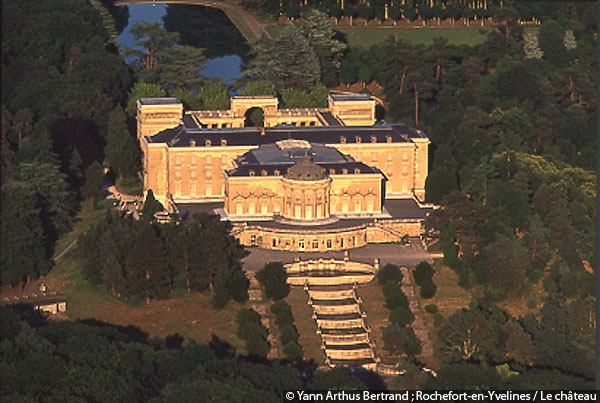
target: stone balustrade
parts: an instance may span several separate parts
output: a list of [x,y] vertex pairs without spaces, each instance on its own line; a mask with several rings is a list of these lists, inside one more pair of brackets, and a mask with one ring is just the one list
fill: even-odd
[[320,314],[341,314],[358,313],[362,313],[358,304],[354,303],[355,304],[343,305],[313,305],[313,309],[315,313]]
[[314,300],[333,300],[352,299],[356,299],[356,293],[354,289],[332,290],[321,290],[309,289],[309,297]]
[[318,327],[325,329],[341,329],[360,328],[365,326],[364,320],[361,316],[361,318],[352,319],[336,320],[328,319],[322,320],[320,319],[316,319]]
[[352,360],[370,358],[374,359],[374,355],[373,350],[369,347],[360,349],[352,350],[339,349],[339,350],[327,348],[326,353],[330,360],[342,359],[347,360]]
[[321,336],[322,341],[328,345],[345,345],[366,343],[370,343],[370,339],[369,334],[365,331],[364,333],[352,334],[330,334],[322,333]]

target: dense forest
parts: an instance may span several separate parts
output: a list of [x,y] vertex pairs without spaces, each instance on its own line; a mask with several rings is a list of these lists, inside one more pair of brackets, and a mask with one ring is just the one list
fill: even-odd
[[[597,139],[597,22],[594,2],[410,1],[355,3],[319,2],[283,3],[284,13],[295,20],[276,37],[262,39],[248,47],[243,79],[232,88],[198,73],[207,58],[203,50],[192,46],[188,35],[174,31],[178,6],[169,6],[164,30],[157,24],[140,24],[132,32],[141,49],[120,50],[114,38],[127,24],[127,8],[114,7],[111,0],[2,1],[2,183],[0,283],[17,285],[50,272],[56,241],[71,230],[82,201],[103,199],[101,187],[105,167],[120,179],[137,180],[141,162],[134,131],[135,100],[140,96],[178,96],[188,107],[209,109],[226,108],[233,88],[244,94],[277,94],[286,107],[322,106],[329,88],[358,84],[377,89],[387,108],[379,116],[389,121],[400,121],[424,130],[432,141],[426,198],[442,207],[427,219],[428,237],[444,254],[444,263],[456,271],[461,285],[479,295],[469,307],[440,322],[437,344],[443,364],[436,380],[419,374],[415,360],[409,360],[401,386],[432,388],[592,388],[593,372],[596,249]],[[25,322],[1,308],[0,376],[3,398],[39,400],[185,400],[200,393],[252,400],[280,400],[280,391],[308,385],[364,387],[342,373],[331,373],[332,380],[308,380],[288,364],[250,362],[237,357],[221,341],[207,347],[178,337],[155,341],[131,329],[120,329],[99,323]],[[180,227],[137,223],[109,214],[81,238],[78,253],[85,278],[124,298],[146,300],[168,298],[175,288],[212,293],[216,308],[247,298],[247,283],[239,267],[240,249],[223,227],[205,217]],[[378,19],[387,2],[389,18],[433,23],[490,18],[495,27],[480,46],[456,46],[439,37],[428,47],[393,38],[369,48],[351,48],[330,22],[364,13]],[[528,312],[518,319],[495,307],[498,301],[526,295]],[[245,6],[278,16],[281,3],[245,1]],[[196,236],[206,241],[204,249],[189,245]],[[521,20],[539,24],[536,31],[525,30]],[[533,297],[530,290],[542,287],[544,298]],[[115,388],[93,383],[99,379],[110,380]]]

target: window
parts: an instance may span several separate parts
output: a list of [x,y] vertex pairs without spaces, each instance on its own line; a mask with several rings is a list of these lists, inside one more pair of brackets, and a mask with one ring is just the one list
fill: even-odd
[[227,146],[227,140],[223,139],[221,141],[221,146]]
[[181,179],[181,171],[179,170],[175,170],[175,173],[174,174],[176,179]]
[[212,171],[211,169],[207,169],[205,172],[205,178],[207,179],[211,179],[212,177]]
[[373,152],[371,156],[372,163],[373,162],[377,162],[378,160],[378,154],[377,152]]
[[377,137],[375,136],[371,136],[370,139],[371,143],[377,143]]
[[212,196],[212,187],[211,183],[207,183],[205,189],[205,196]]
[[319,243],[318,239],[313,239],[312,244],[312,249],[316,249],[315,250],[319,248]]
[[388,176],[392,176],[393,172],[393,165],[391,164],[387,164],[386,171],[386,172]]
[[304,239],[300,239],[298,242],[298,249],[302,251],[303,250],[305,249],[305,241]]
[[277,238],[273,238],[272,241],[272,245],[273,247],[277,247],[278,243],[278,242]]
[[345,144],[346,142],[346,137],[342,136],[340,138],[340,142],[341,144]]
[[206,158],[206,165],[211,165],[212,163],[212,157],[211,155],[207,155]]
[[403,165],[402,168],[402,174],[404,175],[408,175],[408,167],[407,165]]
[[387,159],[388,161],[392,161],[393,159],[393,152],[389,151],[387,153]]
[[359,144],[362,143],[362,138],[359,136],[355,136],[355,142]]
[[243,214],[243,206],[242,202],[237,202],[236,205],[236,215],[239,216]]
[[408,159],[408,153],[407,151],[403,151],[402,154],[402,160],[407,161]]
[[191,197],[195,197],[196,195],[196,184],[190,184],[190,195]]
[[197,176],[196,171],[195,169],[191,170],[190,171],[190,178],[192,179],[196,179]]
[[207,146],[207,147],[211,146],[211,140],[206,140],[205,142],[205,146]]
[[250,237],[250,243],[252,244],[256,244],[256,235],[254,234],[253,233]]
[[197,157],[194,155],[190,157],[190,164],[192,165],[196,165],[197,163]]
[[182,161],[181,156],[175,156],[175,164],[176,166],[181,165]]
[[326,244],[327,249],[331,249],[332,247],[332,243],[331,239],[327,239]]

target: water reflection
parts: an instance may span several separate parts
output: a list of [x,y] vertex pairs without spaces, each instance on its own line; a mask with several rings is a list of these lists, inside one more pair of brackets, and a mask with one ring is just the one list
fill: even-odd
[[138,21],[161,22],[169,32],[180,32],[182,44],[189,45],[205,49],[208,60],[207,66],[201,73],[207,76],[220,78],[225,84],[230,84],[240,77],[240,71],[242,62],[241,55],[247,54],[249,47],[246,41],[224,13],[220,10],[207,7],[196,6],[155,4],[137,4],[128,6],[130,15],[129,24],[118,38],[120,44],[133,47],[133,37],[128,31],[129,27]]

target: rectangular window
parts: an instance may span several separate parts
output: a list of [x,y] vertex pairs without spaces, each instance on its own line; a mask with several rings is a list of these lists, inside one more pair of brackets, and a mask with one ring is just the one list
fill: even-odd
[[393,159],[393,152],[389,151],[387,153],[387,159],[388,161],[392,161]]
[[312,244],[312,249],[317,250],[319,247],[319,243],[318,239],[313,239]]
[[175,170],[175,173],[174,174],[176,179],[181,179],[181,171],[179,170]]
[[268,208],[267,203],[263,202],[261,205],[261,215],[263,215],[263,216],[268,214]]
[[373,162],[377,162],[378,160],[378,154],[377,152],[373,152],[371,156],[372,163]]
[[272,245],[273,247],[277,247],[278,242],[277,238],[273,238],[272,241]]
[[236,205],[236,214],[237,216],[241,216],[243,213],[243,206],[242,202],[237,202]]
[[212,170],[208,169],[205,172],[205,178],[207,179],[211,179],[212,177]]
[[225,154],[224,153],[221,157],[221,163],[222,165],[226,165],[228,162],[227,155]]
[[403,165],[402,168],[402,174],[404,175],[408,175],[408,167],[407,165]]
[[191,184],[190,187],[190,195],[191,197],[195,197],[196,195],[197,187],[196,189],[196,184]]
[[331,239],[327,239],[326,244],[327,249],[331,249],[332,247],[332,243]]
[[194,155],[190,157],[190,164],[192,165],[196,165],[197,161],[197,157]]
[[197,176],[195,168],[194,170],[190,170],[190,178],[192,179],[196,179]]
[[211,155],[207,155],[206,158],[206,164],[208,165],[212,164],[212,157]]
[[408,153],[407,151],[403,151],[402,154],[402,160],[407,161],[408,159]]
[[182,161],[182,160],[181,156],[175,156],[175,164],[176,166],[181,165]]
[[212,185],[211,183],[207,183],[205,189],[205,196],[212,196]]

